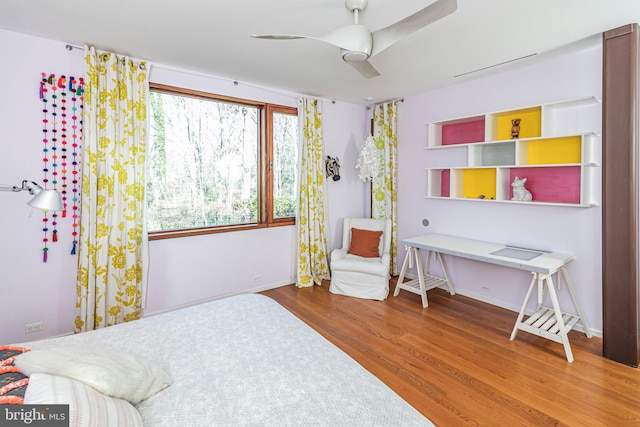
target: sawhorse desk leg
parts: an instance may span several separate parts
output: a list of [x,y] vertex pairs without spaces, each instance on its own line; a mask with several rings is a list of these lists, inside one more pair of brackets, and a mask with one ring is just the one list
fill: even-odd
[[[447,269],[446,262],[441,253],[437,252],[433,252],[437,258],[440,264],[445,277],[443,278],[433,276],[429,274],[432,251],[427,250],[424,268],[420,256],[420,249],[415,247],[406,246],[406,255],[393,295],[398,296],[401,289],[417,294],[421,296],[422,304],[424,308],[428,307],[427,291],[439,286],[446,285],[451,295],[455,295],[455,291]],[[417,270],[418,278],[404,282],[407,269],[412,267],[414,258]]]
[[[574,287],[566,267],[562,267],[558,274],[558,284],[560,288],[563,278],[568,288],[574,304],[578,312],[578,316],[561,312],[553,279],[551,274],[532,273],[533,277],[513,329],[510,339],[514,340],[519,329],[548,339],[562,344],[568,361],[573,363],[573,356],[569,341],[568,333],[579,320],[585,329],[585,333],[589,338],[592,336],[581,308],[578,302]],[[523,320],[526,309],[536,284],[538,288],[538,297],[537,312]],[[551,301],[552,308],[543,307],[542,302],[544,295],[544,289],[548,290]]]

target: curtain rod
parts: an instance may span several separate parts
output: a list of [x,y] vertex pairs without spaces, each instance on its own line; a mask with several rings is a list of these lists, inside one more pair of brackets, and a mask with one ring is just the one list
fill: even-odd
[[[145,64],[146,63],[148,63],[148,61],[142,60],[135,58],[128,58],[132,61],[134,61],[139,62],[138,67],[142,70],[147,68]],[[84,51],[84,47],[79,46],[70,44],[65,44],[65,49],[69,51],[73,51],[75,49]],[[126,58],[122,58],[123,64],[125,59]],[[106,57],[102,59],[106,61]],[[102,51],[100,52],[104,52],[106,51]]]
[[[232,82],[236,87],[241,83],[236,80],[227,79],[210,75],[205,73],[198,72],[187,70],[151,63],[149,61],[145,61],[154,67],[168,71],[177,71],[205,77],[214,78],[214,79]],[[293,98],[299,98],[307,96],[323,101],[327,101],[336,104],[336,100],[300,94],[301,95],[283,92],[243,82],[243,84],[257,89],[271,92],[279,95],[292,97]],[[82,46],[67,43],[64,48],[69,51],[78,50],[84,51],[84,47]],[[403,102],[404,98],[399,101]],[[135,59],[138,61],[143,61],[141,60]]]
[[[152,67],[167,71],[171,71],[189,74],[196,76],[211,78],[222,81],[226,81],[231,83],[235,86],[239,86],[240,82],[236,80],[215,76],[201,72],[194,71],[165,65],[151,62],[152,61],[145,61]],[[255,88],[261,90],[296,99],[300,97],[300,95],[279,91],[264,87],[243,82],[242,83],[243,85]],[[84,47],[68,43],[64,46],[66,50],[71,51],[75,49],[84,51]],[[135,59],[141,61],[143,60]]]
[[404,98],[398,98],[396,99],[391,99],[384,101],[378,103],[372,104],[366,107],[367,110],[369,110],[374,107],[378,105],[382,105],[386,103],[395,101],[404,103]]
[[394,99],[391,99],[383,101],[373,104],[374,106],[377,105],[385,104],[386,103],[395,101],[400,102],[404,102],[404,98],[398,98]]

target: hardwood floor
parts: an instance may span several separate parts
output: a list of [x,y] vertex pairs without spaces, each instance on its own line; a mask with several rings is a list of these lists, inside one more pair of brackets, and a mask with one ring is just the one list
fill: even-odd
[[261,292],[280,303],[374,374],[438,426],[474,425],[479,426],[617,426],[640,425],[640,370],[613,362],[602,357],[602,340],[574,331],[569,334],[575,362],[567,363],[562,345],[521,331],[513,342],[509,340],[517,313],[458,295],[452,296],[438,288],[428,292],[430,307],[423,309],[418,295],[405,292],[384,301],[366,300],[330,294],[327,282],[320,287],[298,289],[292,285]]

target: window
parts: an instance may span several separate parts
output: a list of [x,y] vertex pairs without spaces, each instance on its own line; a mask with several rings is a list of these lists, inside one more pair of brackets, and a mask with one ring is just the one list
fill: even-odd
[[298,132],[297,108],[221,96],[156,84],[150,84],[150,126],[146,196],[147,200],[147,225],[151,239],[278,225],[293,225],[296,209],[296,183]]
[[298,127],[297,110],[291,107],[269,106],[267,110],[267,116],[271,118],[267,139],[271,145],[267,151],[271,156],[268,160],[268,169],[269,175],[266,180],[271,183],[270,187],[272,191],[270,195],[271,202],[267,204],[272,206],[270,222],[277,222],[286,221],[290,218],[295,217],[297,204],[296,200],[298,145]]

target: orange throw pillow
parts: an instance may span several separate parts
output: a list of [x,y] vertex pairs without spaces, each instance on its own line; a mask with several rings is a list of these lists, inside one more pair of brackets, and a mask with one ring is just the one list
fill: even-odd
[[363,229],[351,228],[351,241],[348,253],[351,254],[363,257],[371,258],[380,256],[379,249],[380,239],[383,233],[382,231],[362,230]]

